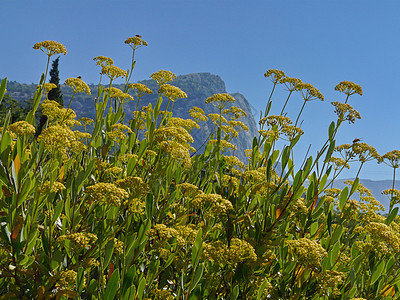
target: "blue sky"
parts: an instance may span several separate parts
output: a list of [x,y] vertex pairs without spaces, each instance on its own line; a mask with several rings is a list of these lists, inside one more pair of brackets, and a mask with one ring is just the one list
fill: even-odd
[[[400,148],[400,131],[396,130],[400,104],[397,90],[400,66],[399,52],[400,2],[396,1],[234,1],[210,0],[129,1],[47,0],[29,1],[0,0],[0,29],[2,44],[0,55],[0,77],[7,77],[18,82],[37,83],[44,69],[46,58],[44,54],[31,48],[34,43],[45,40],[55,40],[64,44],[69,54],[60,58],[60,80],[79,75],[88,83],[97,83],[99,70],[92,60],[94,56],[103,55],[113,58],[116,65],[125,69],[129,67],[130,48],[122,42],[128,37],[139,34],[150,44],[138,50],[134,81],[148,78],[150,74],[161,69],[169,70],[179,75],[198,72],[209,72],[219,75],[225,81],[228,92],[241,92],[256,110],[263,109],[273,84],[262,75],[270,68],[284,70],[290,77],[297,77],[316,86],[325,96],[325,102],[313,102],[306,105],[302,127],[305,132],[298,149],[298,159],[302,158],[306,149],[312,143],[312,155],[322,145],[327,136],[327,127],[335,117],[330,102],[343,100],[343,96],[334,90],[334,86],[342,80],[349,80],[361,85],[365,91],[363,96],[354,95],[349,103],[360,112],[362,119],[352,125],[344,124],[337,140],[337,144],[350,143],[356,136],[375,147],[380,154]],[[374,179],[391,179],[391,171],[389,167],[372,162],[367,165],[360,177]],[[285,99],[285,94],[279,87],[274,99],[273,112],[279,112]],[[293,97],[288,114],[295,119],[302,103],[299,97]]]

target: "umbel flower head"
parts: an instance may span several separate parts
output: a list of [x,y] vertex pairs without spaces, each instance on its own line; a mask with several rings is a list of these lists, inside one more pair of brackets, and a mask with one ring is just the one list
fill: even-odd
[[179,88],[175,86],[173,86],[169,84],[164,84],[160,86],[159,92],[162,94],[163,94],[169,99],[174,102],[175,102],[176,99],[183,98],[187,98],[187,94],[184,92]]
[[348,81],[341,81],[335,88],[335,90],[345,93],[348,96],[355,94],[363,95],[363,91],[361,86],[352,82]]
[[114,62],[111,58],[103,56],[98,56],[93,58],[93,59],[96,63],[96,65],[98,65],[102,67],[107,66],[113,65],[114,63]]
[[324,99],[324,97],[322,93],[316,88],[311,84],[307,83],[300,83],[296,85],[296,90],[301,91],[303,95],[303,99],[307,101],[318,99],[320,99],[322,102]]
[[58,42],[52,41],[50,41],[46,40],[48,41],[39,42],[35,44],[34,44],[33,48],[35,49],[39,49],[43,52],[49,56],[51,56],[57,54],[62,54],[66,55],[67,53],[67,51],[64,45]]
[[19,121],[15,123],[12,123],[14,124],[8,126],[8,130],[20,136],[25,135],[31,135],[35,133],[35,127],[25,121]]
[[207,98],[205,102],[206,103],[211,103],[216,107],[221,110],[225,108],[228,103],[230,102],[234,103],[236,99],[227,93],[217,93],[219,94],[215,94],[212,96]]
[[166,70],[160,70],[149,76],[160,85],[162,85],[168,82],[170,82],[177,78],[176,74]]
[[274,84],[275,84],[279,83],[282,78],[286,77],[285,73],[283,71],[274,69],[269,69],[264,75],[265,77],[269,77]]
[[135,90],[138,97],[139,98],[146,94],[152,94],[152,90],[145,85],[140,83],[130,83],[128,87],[129,89],[133,89]]
[[109,65],[102,67],[101,74],[105,74],[112,80],[119,77],[125,77],[127,76],[127,72],[124,70],[120,68],[113,65]]
[[81,92],[86,93],[91,96],[91,92],[89,87],[82,79],[78,78],[68,78],[65,82],[65,84],[71,87],[74,91],[75,92]]
[[133,37],[129,37],[129,38],[125,40],[125,44],[127,44],[134,49],[136,49],[142,46],[148,46],[148,44],[145,40],[144,41],[140,35],[136,35]]

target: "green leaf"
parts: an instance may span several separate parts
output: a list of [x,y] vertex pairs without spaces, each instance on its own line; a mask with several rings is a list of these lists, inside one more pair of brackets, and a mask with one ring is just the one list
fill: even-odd
[[2,81],[0,85],[0,104],[1,104],[5,91],[7,83],[7,77],[5,77]]
[[202,251],[203,246],[202,244],[203,240],[202,235],[202,229],[200,228],[197,233],[194,244],[192,250],[192,267],[195,269],[197,267]]
[[124,294],[122,299],[124,300],[128,300],[135,299],[134,296],[135,298],[136,292],[136,287],[133,283],[126,291]]
[[329,135],[329,139],[331,140],[333,139],[333,135],[335,127],[335,123],[336,122],[332,121],[329,127],[328,133]]
[[349,196],[350,197],[356,190],[358,186],[359,182],[359,178],[357,177],[354,181],[352,186],[351,189]]
[[104,299],[109,300],[114,300],[115,298],[115,296],[118,290],[120,277],[119,274],[119,270],[117,269],[115,269],[110,278],[108,282],[106,287]]
[[391,225],[390,224],[396,217],[398,215],[399,207],[395,207],[390,213],[387,217],[385,221],[386,226],[387,225]]
[[265,289],[268,283],[269,282],[265,279],[261,285],[258,290],[257,296],[257,300],[261,299],[261,298],[263,295]]
[[237,285],[233,288],[232,293],[232,299],[235,300],[236,300],[239,294],[239,286]]
[[63,201],[59,201],[59,202],[56,207],[54,211],[54,214],[52,218],[51,225],[55,225],[54,224],[59,217],[61,213],[64,206],[64,205]]
[[385,267],[385,260],[382,260],[378,265],[373,273],[371,277],[371,285],[375,283],[379,278],[383,271]]
[[204,265],[202,264],[200,264],[196,269],[193,276],[191,281],[190,292],[195,288],[202,277],[204,269]]
[[110,240],[107,244],[106,246],[104,258],[103,269],[104,271],[107,268],[111,260],[114,249],[114,241],[112,240]]
[[144,277],[140,280],[137,290],[137,296],[139,300],[142,299],[144,291],[146,284],[146,280]]
[[339,199],[339,207],[342,212],[345,205],[348,195],[349,191],[348,187],[346,186],[342,191],[340,194]]
[[77,280],[76,285],[78,294],[80,294],[82,292],[84,280],[84,268],[82,267],[80,267],[77,273]]
[[334,151],[335,147],[335,141],[332,141],[330,144],[326,155],[325,158],[324,162],[327,162],[325,163],[329,162],[330,159]]
[[339,255],[340,247],[340,242],[336,242],[332,249],[329,253],[330,257],[330,261],[331,265],[334,265]]

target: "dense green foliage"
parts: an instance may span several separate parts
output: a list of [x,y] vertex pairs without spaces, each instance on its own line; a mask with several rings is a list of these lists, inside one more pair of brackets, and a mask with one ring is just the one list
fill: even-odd
[[[126,71],[115,66],[110,58],[99,56],[94,59],[101,68],[101,80],[93,101],[96,113],[94,120],[83,118],[77,120],[75,112],[69,108],[77,93],[91,94],[89,86],[79,78],[68,78],[66,84],[74,90],[66,108],[47,98],[46,80],[48,65],[33,99],[33,106],[24,121],[11,123],[11,112],[5,117],[0,139],[0,183],[2,192],[0,200],[0,291],[3,299],[345,299],[391,299],[399,294],[400,219],[395,205],[400,199],[400,192],[393,188],[386,191],[391,200],[390,210],[385,216],[380,213],[380,205],[356,179],[342,190],[331,188],[333,181],[351,161],[359,161],[359,174],[363,165],[371,160],[388,163],[395,170],[399,167],[400,151],[393,151],[381,157],[373,147],[363,143],[335,146],[335,136],[344,122],[354,123],[360,114],[347,103],[353,94],[363,95],[361,87],[351,82],[342,82],[335,87],[346,96],[344,103],[333,102],[338,118],[328,127],[326,141],[317,154],[297,164],[291,159],[303,132],[284,113],[292,92],[302,96],[304,104],[296,119],[310,100],[325,98],[316,88],[278,70],[270,70],[264,75],[273,81],[272,91],[260,120],[259,134],[254,138],[245,163],[225,152],[236,147],[230,142],[247,128],[240,120],[244,112],[231,104],[236,100],[227,93],[219,93],[205,99],[205,104],[214,106],[217,112],[206,116],[201,108],[192,108],[189,119],[175,118],[171,112],[175,102],[188,97],[184,91],[170,84],[177,77],[172,72],[161,70],[150,75],[157,85],[153,91],[143,84],[129,82],[135,65],[135,50],[148,44],[138,35],[125,41],[133,50],[132,66]],[[193,154],[191,133],[209,118],[215,126],[202,154]],[[280,115],[270,115],[273,91],[283,84],[290,92]],[[49,40],[34,45],[48,55],[48,64],[52,55],[67,52],[63,45]],[[35,114],[39,106],[49,120],[40,135],[35,138]],[[127,101],[134,101],[136,109],[128,126],[124,124],[126,113],[123,108]],[[140,98],[149,93],[157,94],[155,103],[139,109]],[[117,77],[126,78],[125,85],[119,89],[111,86]],[[7,86],[5,78],[0,86],[0,102]],[[93,132],[85,132],[87,124],[93,124]],[[342,153],[342,158],[333,157],[334,152]],[[105,86],[101,83],[104,76],[109,79]],[[360,201],[351,198],[359,193]],[[278,148],[279,139],[286,143]],[[77,124],[82,130],[72,131]]]

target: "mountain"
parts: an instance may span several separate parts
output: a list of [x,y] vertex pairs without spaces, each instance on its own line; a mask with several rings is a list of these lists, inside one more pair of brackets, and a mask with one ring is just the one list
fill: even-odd
[[[391,188],[393,183],[392,180],[381,180],[377,181],[366,179],[360,179],[360,183],[371,191],[372,194],[375,198],[377,200],[385,207],[385,211],[386,213],[389,209],[389,204],[390,206],[389,198],[385,195],[382,194],[382,191],[386,190]],[[347,185],[343,184],[346,179],[337,179],[334,183],[334,187],[337,188],[342,189]],[[395,184],[395,188],[399,188],[400,184],[400,179],[398,182],[396,179]],[[358,198],[354,196],[353,196],[352,198]],[[350,179],[348,180],[352,180],[354,179]]]
[[[171,84],[180,88],[189,96],[185,99],[179,99],[174,103],[173,110],[174,117],[190,118],[189,109],[195,106],[203,109],[207,115],[210,113],[218,113],[217,109],[211,104],[206,104],[205,100],[209,97],[217,93],[227,93],[224,81],[219,76],[208,73],[196,73],[179,76]],[[227,106],[228,109],[231,105],[241,108],[248,115],[240,120],[249,128],[249,132],[240,132],[238,138],[234,138],[233,143],[237,146],[238,150],[233,153],[246,163],[246,158],[243,150],[251,148],[253,137],[257,136],[258,132],[257,125],[249,102],[242,94],[238,93],[230,94],[235,98],[236,102]],[[98,88],[97,85],[89,85],[91,90],[92,95],[88,95],[81,93],[76,94],[72,100],[71,107],[76,113],[79,118],[84,116],[92,118],[95,116],[94,95],[97,95]],[[10,81],[7,85],[8,94],[18,100],[26,100],[32,97],[36,88],[36,84],[23,84]],[[192,133],[194,140],[193,147],[199,149],[202,145],[209,137],[211,132],[215,128],[210,119],[209,121],[200,123],[201,129],[194,129]],[[139,81],[146,85],[153,91],[153,95],[147,95],[141,98],[139,108],[152,102],[153,108],[156,101],[158,87],[156,82],[152,80]],[[132,118],[132,112],[136,110],[137,101],[124,103],[124,110],[126,114],[126,121]],[[67,106],[72,96],[72,89],[64,84],[61,88],[63,95],[64,105]],[[164,100],[161,110],[164,109],[167,101]],[[123,88],[123,85],[114,85],[118,88]],[[205,149],[201,148],[200,153]]]

